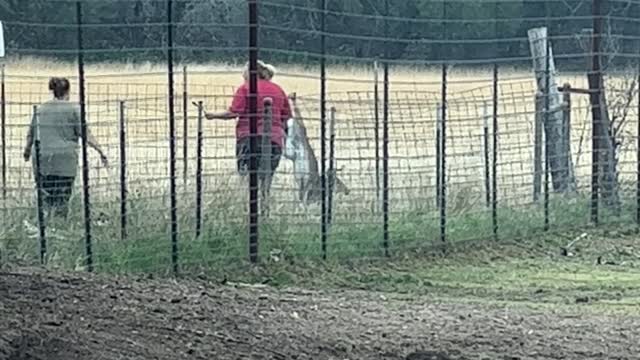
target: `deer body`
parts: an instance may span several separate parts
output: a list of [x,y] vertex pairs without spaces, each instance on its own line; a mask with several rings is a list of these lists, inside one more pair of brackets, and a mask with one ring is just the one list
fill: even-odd
[[[305,128],[300,111],[296,104],[296,99],[295,94],[291,98],[293,105],[294,118],[288,120],[287,133],[287,143],[286,156],[293,161],[294,173],[294,177],[298,190],[298,199],[303,205],[307,206],[312,203],[320,203],[322,200],[322,180],[317,159],[308,139],[306,126]],[[349,190],[343,182],[337,178],[336,170],[332,173],[328,173],[327,191],[333,190],[336,193],[342,193],[348,196]]]

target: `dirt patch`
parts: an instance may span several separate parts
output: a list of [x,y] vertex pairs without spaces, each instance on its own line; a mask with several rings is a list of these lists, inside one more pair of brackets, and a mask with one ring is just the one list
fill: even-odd
[[394,295],[364,292],[319,292],[299,290],[276,290],[264,287],[219,286],[203,282],[138,280],[90,277],[76,274],[65,275],[23,270],[0,273],[0,359],[303,359],[633,359],[640,353],[640,318],[627,316],[581,315],[558,312],[457,303],[437,303],[428,297],[409,299]]

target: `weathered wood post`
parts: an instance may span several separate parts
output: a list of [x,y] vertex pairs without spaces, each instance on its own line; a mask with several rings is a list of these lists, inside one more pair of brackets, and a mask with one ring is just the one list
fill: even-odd
[[614,140],[611,131],[611,125],[604,88],[603,72],[601,60],[602,42],[604,31],[604,13],[602,0],[593,0],[592,9],[593,26],[591,48],[591,66],[588,76],[592,117],[592,145],[593,149],[592,160],[592,221],[597,224],[598,220],[598,200],[600,194],[607,206],[612,207],[618,214],[621,206],[618,191],[617,167]]
[[537,84],[538,92],[548,97],[549,113],[544,116],[545,141],[549,141],[549,159],[554,192],[565,192],[575,188],[575,184],[570,175],[573,172],[567,164],[571,164],[570,155],[564,151],[563,130],[563,108],[562,99],[556,81],[556,71],[551,47],[547,44],[548,36],[546,27],[529,29],[528,34],[533,61],[533,66]]

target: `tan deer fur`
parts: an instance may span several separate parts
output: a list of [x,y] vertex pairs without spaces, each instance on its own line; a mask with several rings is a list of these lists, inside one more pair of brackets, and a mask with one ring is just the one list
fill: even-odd
[[[296,95],[292,94],[291,99],[294,116],[288,122],[288,130],[287,148],[284,155],[294,162],[294,178],[298,187],[298,198],[305,206],[314,203],[320,203],[322,200],[322,182],[317,159],[308,139],[307,130],[304,124],[303,118],[297,105]],[[327,174],[328,180],[327,189],[332,188],[335,193],[349,194],[349,190],[345,184],[337,177],[336,170],[331,174]]]

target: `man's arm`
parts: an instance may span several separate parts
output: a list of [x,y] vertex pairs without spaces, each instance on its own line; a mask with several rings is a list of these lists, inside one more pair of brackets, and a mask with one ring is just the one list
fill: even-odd
[[247,88],[244,85],[237,89],[235,93],[231,104],[228,110],[223,112],[215,113],[206,113],[205,117],[210,120],[215,119],[226,120],[230,120],[238,118],[241,114],[245,113],[246,105]]
[[215,119],[228,120],[234,119],[238,117],[238,114],[234,112],[230,111],[224,111],[226,112],[212,113],[206,113],[205,115],[206,119],[211,120]]

